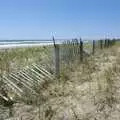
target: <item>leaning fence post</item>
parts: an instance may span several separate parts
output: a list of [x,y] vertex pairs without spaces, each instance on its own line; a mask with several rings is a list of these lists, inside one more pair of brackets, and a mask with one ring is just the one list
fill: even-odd
[[94,56],[95,50],[95,40],[93,40],[93,51],[92,52]]
[[80,39],[80,60],[82,63],[83,59],[83,42],[81,38]]
[[60,59],[59,56],[60,58],[59,53],[59,45],[55,43],[55,40],[53,36],[54,47],[55,53],[55,74],[58,79],[60,76]]

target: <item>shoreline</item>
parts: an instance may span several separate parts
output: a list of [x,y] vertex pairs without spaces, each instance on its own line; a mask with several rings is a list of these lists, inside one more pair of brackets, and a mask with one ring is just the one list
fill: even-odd
[[38,44],[10,44],[4,45],[0,45],[0,50],[4,49],[8,49],[19,48],[24,48],[27,47],[25,48],[29,47],[33,47],[44,46],[53,45],[53,43],[38,43],[40,44],[36,43]]
[[[0,44],[0,50],[2,50],[3,49],[4,50],[4,49],[27,48],[28,47],[48,46],[48,45],[54,45],[54,43],[51,42],[51,43],[19,43],[19,42],[18,43],[10,43],[10,42],[9,43],[7,42],[7,43],[5,43],[3,42],[3,44]],[[84,43],[88,43],[87,39],[86,41],[83,41]],[[57,44],[62,44],[59,42]],[[8,43],[8,44],[7,44]]]

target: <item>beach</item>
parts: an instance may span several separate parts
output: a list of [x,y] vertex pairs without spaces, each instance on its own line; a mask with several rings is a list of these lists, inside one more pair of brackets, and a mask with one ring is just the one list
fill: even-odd
[[42,46],[53,45],[53,43],[35,43],[31,44],[27,43],[29,44],[8,44],[0,45],[0,49],[7,49],[18,48],[31,47],[36,47],[34,46],[38,47],[36,46]]

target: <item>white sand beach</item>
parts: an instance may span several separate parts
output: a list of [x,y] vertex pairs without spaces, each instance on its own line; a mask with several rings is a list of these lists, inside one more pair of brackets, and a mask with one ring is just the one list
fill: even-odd
[[7,49],[18,48],[29,47],[42,46],[53,45],[53,43],[36,43],[32,44],[10,44],[0,45],[0,49]]

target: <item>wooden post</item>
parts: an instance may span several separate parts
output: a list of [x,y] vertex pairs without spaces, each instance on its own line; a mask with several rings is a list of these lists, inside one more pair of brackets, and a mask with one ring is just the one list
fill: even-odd
[[54,47],[55,49],[55,74],[58,79],[60,76],[60,59],[59,56],[60,58],[59,53],[59,45],[55,43],[55,40],[53,36]]
[[106,42],[107,40],[107,44],[106,46],[108,49],[109,45],[109,40],[107,38]]
[[93,51],[92,52],[94,56],[95,50],[95,40],[93,40]]
[[80,39],[80,60],[82,63],[83,59],[83,42],[81,38]]
[[74,41],[74,45],[75,53],[75,57],[77,57],[77,49],[78,41],[75,37]]
[[106,48],[107,44],[107,40],[105,39],[104,47]]
[[75,42],[76,44],[76,54],[78,60],[79,50],[79,43],[77,38]]
[[103,40],[100,40],[100,49],[103,49]]

